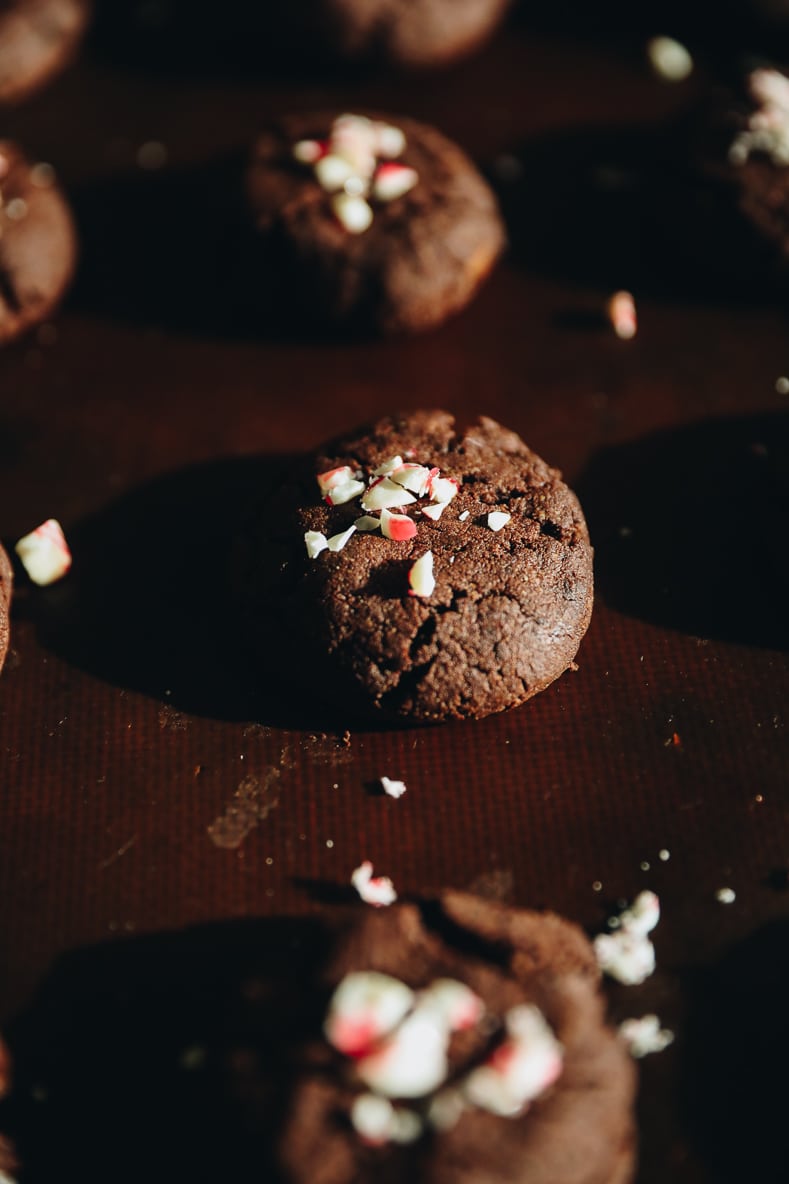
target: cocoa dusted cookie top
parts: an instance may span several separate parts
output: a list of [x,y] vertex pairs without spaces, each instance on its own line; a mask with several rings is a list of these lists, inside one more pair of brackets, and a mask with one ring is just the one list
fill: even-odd
[[64,294],[73,274],[76,258],[76,235],[70,210],[56,183],[53,168],[47,163],[30,164],[17,146],[8,141],[0,141],[0,344],[16,337],[51,314]]
[[90,5],[87,0],[4,0],[0,5],[0,103],[18,102],[41,88],[69,64],[77,49],[88,21]]
[[[13,578],[13,572],[10,560],[4,549],[0,545],[0,671],[4,663],[9,646],[10,632],[10,624],[9,620]],[[0,1043],[0,1098],[4,1092],[3,1084],[7,1078],[3,1067],[7,1064],[2,1043]]]
[[451,415],[436,410],[386,418],[322,449],[317,457],[304,463],[262,509],[251,587],[252,610],[271,654],[276,632],[296,671],[337,705],[363,706],[385,716],[427,721],[483,716],[520,704],[547,686],[571,665],[590,618],[593,598],[592,551],[580,505],[560,477],[513,433],[487,418],[458,435]]
[[628,1184],[635,1164],[634,1071],[623,1044],[606,1025],[593,949],[578,928],[557,916],[517,910],[452,891],[425,912],[409,904],[366,913],[340,945],[324,977],[329,998],[322,1029],[307,1040],[281,1141],[280,1156],[286,1179],[295,1184],[376,1184],[415,1179],[431,1184]]
[[435,129],[402,116],[319,112],[282,118],[264,131],[256,142],[247,178],[248,204],[264,255],[259,266],[282,277],[282,293],[305,318],[385,332],[412,332],[430,328],[464,307],[493,266],[504,244],[504,231],[494,194],[465,154]]

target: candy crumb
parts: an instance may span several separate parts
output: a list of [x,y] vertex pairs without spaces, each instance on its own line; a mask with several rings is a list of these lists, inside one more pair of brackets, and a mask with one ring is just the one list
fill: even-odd
[[313,559],[317,557],[328,545],[328,541],[326,537],[322,532],[316,531],[307,531],[304,535],[305,546],[309,557]]
[[373,877],[373,864],[367,859],[351,873],[351,883],[363,901],[375,907],[385,907],[397,901],[397,894],[390,879],[386,877]]
[[464,521],[468,518],[470,514],[470,510],[465,510],[458,515],[458,521]]
[[431,551],[426,551],[411,567],[408,574],[409,586],[409,594],[422,598],[430,597],[435,588],[435,578],[433,572],[433,555]]
[[626,1020],[619,1027],[619,1032],[632,1056],[639,1059],[653,1053],[661,1052],[673,1042],[674,1034],[670,1029],[661,1029],[659,1018],[653,1014],[647,1014],[639,1019],[635,1018]]
[[775,389],[778,394],[783,395],[789,394],[789,379],[785,376],[779,376],[775,382]]
[[14,548],[30,579],[39,586],[46,586],[60,580],[69,570],[72,563],[72,557],[62,529],[58,521],[50,518],[18,541]]
[[634,298],[631,293],[623,290],[613,294],[608,301],[606,308],[607,314],[616,335],[623,340],[630,340],[636,335],[637,327],[637,316]]
[[694,67],[694,62],[691,54],[683,44],[668,36],[656,36],[649,40],[646,47],[647,57],[652,68],[658,76],[669,82],[680,82],[689,77]]
[[511,520],[511,514],[501,511],[492,511],[487,516],[487,524],[492,531],[497,532],[503,529]]
[[734,890],[729,887],[721,887],[715,894],[716,899],[719,903],[726,904],[733,903],[736,899],[736,894]]
[[398,799],[406,792],[407,786],[403,781],[391,779],[385,776],[381,776],[380,781],[385,793],[389,796]]
[[334,535],[328,539],[327,544],[328,549],[333,552],[338,552],[342,550],[350,538],[356,531],[355,525],[351,525],[347,530]]

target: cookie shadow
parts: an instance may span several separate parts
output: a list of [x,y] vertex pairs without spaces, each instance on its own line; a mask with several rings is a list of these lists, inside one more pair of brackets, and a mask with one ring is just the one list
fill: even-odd
[[62,956],[26,1010],[12,1021],[6,1032],[16,1067],[14,1092],[3,1112],[3,1129],[14,1138],[30,1184],[50,1184],[72,1177],[90,1184],[189,1181],[231,1180],[240,1184],[281,1179],[271,1150],[285,1114],[300,1041],[311,1031],[318,1031],[326,1001],[315,979],[327,945],[327,928],[313,920],[291,918],[218,923],[175,933],[120,940]]
[[691,988],[681,1075],[680,1110],[689,1140],[708,1167],[716,1184],[738,1184],[747,1179],[762,1184],[777,1184],[786,1180],[789,1148],[785,1113],[789,1099],[785,1068],[789,1050],[789,1012],[785,1006],[789,985],[789,921],[784,919],[765,926],[731,949],[716,965],[703,971]]
[[[682,144],[689,135],[684,117],[663,123],[610,128],[595,126],[553,133],[535,139],[515,150],[491,179],[497,191],[507,225],[513,260],[530,271],[604,293],[625,288],[659,300],[682,299],[731,306],[773,303],[782,291],[782,279],[732,203],[729,210],[723,197],[692,182],[682,156]],[[748,275],[759,282],[743,284]],[[564,316],[585,314],[568,310]]]
[[696,636],[779,649],[789,648],[789,620],[785,609],[789,587],[789,556],[781,541],[789,515],[789,414],[770,413],[732,419],[706,421],[602,450],[593,459],[577,486],[595,548],[596,587],[603,600],[623,613]]

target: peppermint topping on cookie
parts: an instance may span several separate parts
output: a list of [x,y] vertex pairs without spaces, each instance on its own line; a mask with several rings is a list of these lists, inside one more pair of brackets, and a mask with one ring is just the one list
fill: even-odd
[[308,555],[312,559],[316,558],[328,545],[328,541],[326,537],[322,532],[316,531],[307,531],[304,535],[304,539]]
[[776,166],[789,166],[789,78],[778,70],[762,68],[752,72],[748,79],[749,91],[758,108],[748,118],[747,127],[736,136],[729,150],[729,162],[735,165],[743,165],[754,152],[764,152]]
[[380,779],[382,788],[387,795],[396,799],[400,798],[407,790],[406,784],[400,780],[394,780],[382,775]]
[[300,163],[312,166],[316,179],[323,190],[332,196],[332,208],[338,220],[348,233],[361,234],[371,226],[374,214],[370,202],[387,203],[405,195],[418,183],[418,175],[414,169],[393,161],[405,151],[406,140],[402,131],[394,126],[362,116],[346,114],[335,119],[327,140],[301,140],[293,146],[293,156]]
[[487,522],[488,526],[492,531],[497,532],[503,529],[511,521],[511,516],[508,512],[498,511],[492,511],[487,516]]
[[597,935],[593,943],[599,966],[603,972],[627,985],[639,984],[652,974],[655,968],[655,949],[648,935],[659,920],[660,910],[658,897],[653,892],[645,891],[638,895],[632,905],[611,922],[615,927],[615,933]]
[[374,907],[382,907],[389,906],[397,900],[397,894],[390,879],[386,877],[373,877],[373,864],[368,859],[354,870],[351,876],[351,883],[363,901],[370,904]]
[[407,515],[395,514],[384,508],[381,511],[380,525],[384,537],[397,541],[405,541],[415,537],[417,533],[417,527],[415,521]]
[[[502,1017],[499,1040],[481,1063],[471,1062],[458,1077],[450,1065],[449,1052],[453,1033],[477,1027],[486,1015],[483,1001],[465,983],[442,977],[417,993],[391,976],[375,972],[350,973],[338,986],[331,1001],[323,1032],[334,1047],[353,1060],[355,1078],[366,1088],[351,1104],[351,1121],[359,1136],[370,1145],[411,1141],[428,1129],[443,1131],[455,1125],[468,1107],[476,1107],[502,1117],[517,1117],[560,1076],[563,1066],[563,1049],[539,1009],[530,1003],[513,1007]],[[411,1099],[411,1106],[395,1105],[392,1099]],[[446,1084],[452,1071],[453,1084]]]
[[433,592],[435,588],[435,578],[433,572],[433,555],[431,551],[426,551],[411,567],[408,574],[410,589],[409,594],[421,598],[428,598]]
[[626,1020],[619,1026],[619,1032],[626,1044],[631,1055],[638,1059],[653,1053],[661,1052],[673,1042],[674,1034],[671,1030],[661,1028],[658,1016],[654,1014],[647,1014],[640,1018],[634,1018]]
[[39,586],[46,586],[62,578],[71,569],[72,557],[62,529],[58,521],[50,518],[18,541],[15,546],[15,550],[21,561],[30,579]]

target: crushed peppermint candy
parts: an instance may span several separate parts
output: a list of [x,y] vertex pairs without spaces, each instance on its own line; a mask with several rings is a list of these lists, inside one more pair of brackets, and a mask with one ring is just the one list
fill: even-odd
[[656,36],[649,40],[646,47],[648,60],[652,68],[657,75],[669,82],[678,82],[683,81],[691,75],[694,67],[693,57],[687,48],[681,43],[673,38],[666,36]]
[[356,475],[349,465],[336,467],[323,473],[317,475],[317,481],[322,495],[325,496],[333,489],[338,486],[345,484],[356,478]]
[[487,526],[496,533],[505,527],[511,520],[511,514],[501,511],[493,511],[487,514]]
[[397,894],[390,879],[386,877],[373,877],[373,865],[368,859],[354,870],[351,876],[351,883],[363,901],[375,907],[382,907],[389,906],[397,900]]
[[382,507],[380,522],[381,530],[384,537],[396,541],[406,541],[415,537],[417,533],[416,523],[409,515],[395,514]]
[[612,921],[616,932],[598,935],[594,940],[594,948],[598,963],[602,971],[625,985],[633,985],[641,983],[653,973],[656,964],[654,947],[648,936],[659,920],[660,912],[658,897],[653,892],[645,891],[638,895],[631,906]]
[[421,598],[427,598],[431,596],[435,588],[435,578],[433,572],[433,554],[428,549],[411,567],[408,574],[408,579],[410,587],[409,594]]
[[329,489],[326,495],[326,501],[332,505],[339,505],[346,504],[363,493],[365,488],[364,483],[355,479],[352,479],[336,485]]
[[401,508],[416,501],[416,497],[397,482],[393,481],[390,477],[385,476],[378,479],[368,487],[361,500],[362,509],[366,511],[396,508]]
[[[454,979],[436,979],[425,989],[416,992],[398,980],[377,972],[354,972],[341,981],[331,1000],[323,1031],[331,1045],[354,1062],[356,1077],[365,1088],[352,1102],[350,1119],[361,1139],[372,1146],[413,1141],[427,1129],[446,1130],[455,1125],[470,1106],[504,1117],[516,1117],[557,1080],[563,1070],[563,1049],[539,1009],[530,1003],[514,1006],[504,1016],[501,1038],[483,1064],[476,1066],[447,1086],[450,1071],[449,1045],[453,1032],[475,1028],[485,1017],[484,1003],[468,986]],[[412,1099],[417,1110],[404,1105],[403,1099]]]
[[30,533],[22,537],[15,545],[15,549],[30,579],[39,586],[47,586],[63,578],[72,566],[72,557],[62,529],[58,521],[50,518]]
[[304,535],[304,539],[307,551],[309,557],[313,559],[328,547],[328,541],[326,537],[322,532],[309,530]]
[[333,212],[348,233],[361,234],[369,228],[375,215],[370,201],[385,204],[404,196],[418,184],[418,173],[412,168],[395,161],[405,151],[406,139],[401,129],[363,116],[344,114],[335,119],[327,140],[301,140],[293,146],[293,157],[300,163],[311,167],[321,188],[330,195]]
[[364,515],[356,520],[354,524],[357,531],[364,533],[370,533],[381,529],[381,519],[368,515]]
[[736,893],[729,887],[722,887],[716,891],[715,895],[716,899],[719,903],[728,904],[733,903],[736,899]]
[[607,315],[617,337],[622,340],[629,340],[636,336],[637,328],[637,316],[635,302],[633,296],[630,292],[622,290],[614,293],[609,299],[606,306]]
[[342,550],[350,538],[356,532],[356,526],[353,524],[344,531],[334,535],[327,540],[327,549],[333,552],[338,552]]
[[674,1034],[671,1030],[661,1028],[659,1018],[654,1014],[647,1014],[639,1019],[634,1018],[624,1021],[619,1027],[619,1032],[632,1056],[638,1059],[650,1054],[661,1052],[673,1042]]
[[464,521],[468,518],[470,514],[470,510],[465,510],[458,515],[458,521]]
[[748,77],[748,88],[757,108],[748,118],[747,127],[736,136],[729,149],[728,157],[731,164],[737,166],[744,165],[753,152],[764,152],[778,167],[789,166],[789,77],[775,69],[762,68],[753,71]]
[[439,502],[420,507],[420,513],[434,521],[437,521],[441,516],[448,503],[444,502]]
[[394,780],[382,775],[380,781],[385,794],[396,799],[400,798],[407,790],[406,784],[400,780]]

